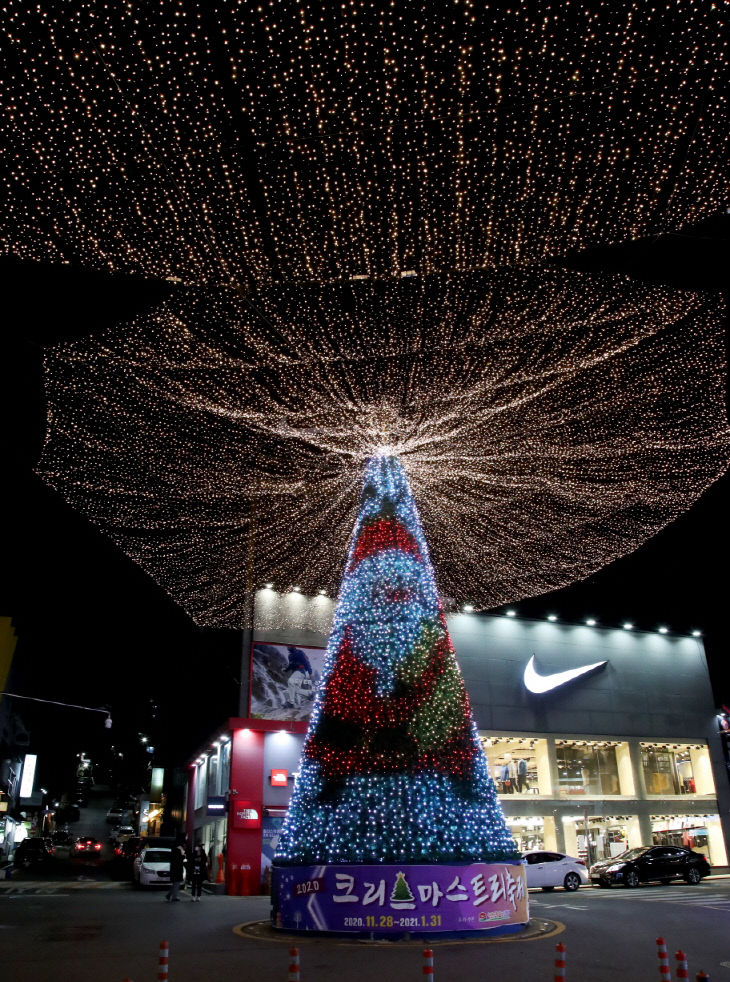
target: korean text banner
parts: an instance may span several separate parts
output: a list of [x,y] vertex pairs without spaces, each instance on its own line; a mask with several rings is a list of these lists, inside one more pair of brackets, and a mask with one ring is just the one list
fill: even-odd
[[453,865],[341,865],[302,867],[273,867],[274,885],[272,895],[279,898],[279,908],[272,913],[274,926],[289,930],[378,933],[479,931],[527,923],[529,916],[524,864],[508,863]]

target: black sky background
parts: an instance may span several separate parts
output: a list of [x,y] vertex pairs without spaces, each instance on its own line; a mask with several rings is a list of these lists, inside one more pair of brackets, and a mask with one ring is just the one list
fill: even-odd
[[[138,734],[145,734],[155,748],[154,763],[182,764],[225,718],[238,712],[241,637],[240,632],[200,628],[134,563],[33,474],[44,438],[43,346],[97,332],[161,302],[175,287],[65,267],[53,267],[5,257],[0,263],[5,312],[2,346],[2,458],[3,552],[0,615],[11,616],[19,639],[8,689],[25,695],[96,707],[109,706],[114,727],[105,730],[103,714],[17,700],[13,702],[31,734],[31,748],[40,754],[40,781],[53,785],[81,749],[102,765],[122,752],[135,770],[150,761]],[[654,630],[660,623],[679,633],[702,629],[717,705],[730,705],[730,675],[726,639],[729,476],[725,475],[685,514],[640,549],[572,587],[514,605],[522,616],[543,617],[551,611],[569,623],[593,616],[606,627],[632,620],[637,629]],[[684,235],[570,256],[561,263],[574,268],[624,271],[641,278],[712,291],[721,304],[728,281],[728,215],[718,217]]]

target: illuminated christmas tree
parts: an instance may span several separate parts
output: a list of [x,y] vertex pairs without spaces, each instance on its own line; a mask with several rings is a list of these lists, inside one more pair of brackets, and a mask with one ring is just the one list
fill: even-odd
[[471,716],[467,693],[454,655],[418,513],[402,465],[393,457],[377,456],[367,464],[361,502],[333,624],[322,681],[303,750],[299,774],[274,861],[285,866],[324,863],[436,863],[510,860],[519,856],[504,819]]

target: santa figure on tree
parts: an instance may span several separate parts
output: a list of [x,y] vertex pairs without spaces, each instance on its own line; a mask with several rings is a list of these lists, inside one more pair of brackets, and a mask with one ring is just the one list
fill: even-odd
[[274,909],[279,912],[284,895],[298,882],[293,867],[394,866],[393,882],[405,897],[406,879],[401,867],[504,863],[519,869],[519,855],[505,821],[471,715],[467,694],[455,657],[418,513],[403,468],[396,458],[384,455],[371,458],[366,468],[362,498],[338,601],[321,684],[302,753],[299,774],[274,861],[274,880],[283,896],[274,896]]

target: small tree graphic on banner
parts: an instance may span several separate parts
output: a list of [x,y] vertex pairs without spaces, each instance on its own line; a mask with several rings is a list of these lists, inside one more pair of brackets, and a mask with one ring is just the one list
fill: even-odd
[[391,906],[400,909],[409,908],[411,909],[415,907],[415,898],[412,893],[403,872],[397,872],[396,881],[391,896]]
[[[322,681],[302,753],[300,772],[274,860],[278,865],[488,862],[512,860],[519,856],[504,819],[471,716],[467,693],[455,658],[416,505],[401,463],[391,456],[373,457],[366,466],[362,496],[333,624]],[[414,899],[403,874],[398,874],[392,899],[408,904]]]

